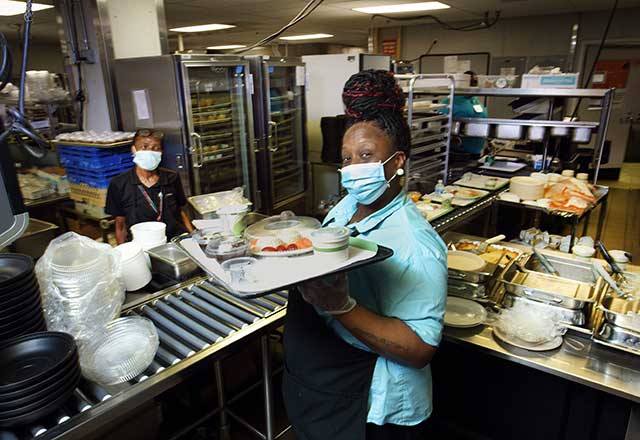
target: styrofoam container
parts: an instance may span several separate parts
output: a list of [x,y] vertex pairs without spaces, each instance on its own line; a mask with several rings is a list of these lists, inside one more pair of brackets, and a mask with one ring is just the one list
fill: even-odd
[[569,135],[569,127],[552,127],[551,130],[551,136],[556,137],[565,137]]
[[162,222],[142,222],[129,227],[134,240],[146,243],[155,243],[161,241],[163,238],[166,242],[166,224]]
[[151,241],[139,240],[134,238],[131,242],[137,243],[145,252],[155,247],[157,247],[167,243],[167,239],[168,238],[164,237],[163,238],[157,241]]
[[132,291],[139,290],[150,282],[152,277],[147,260],[142,247],[137,243],[133,242],[129,242],[117,246],[116,249],[121,255],[121,268],[122,276],[127,291]]
[[485,138],[489,136],[490,124],[486,123],[476,122],[468,122],[464,124],[464,134],[467,136],[477,137],[481,137]]
[[579,73],[564,73],[562,74],[523,74],[522,77],[521,88],[559,88],[568,89],[572,88],[574,89],[578,87],[578,79]]
[[541,181],[532,177],[524,176],[517,176],[510,179],[510,192],[518,196],[522,201],[531,200],[536,200],[542,198],[544,195],[544,183]]
[[327,227],[313,231],[309,236],[313,244],[314,254],[331,261],[338,262],[346,261],[349,257],[349,244],[350,230],[345,227]]
[[595,255],[595,248],[583,245],[575,245],[572,249],[572,253],[576,256],[582,259],[589,259]]
[[580,143],[589,143],[591,139],[592,133],[592,127],[581,127],[573,129],[573,134],[572,138],[573,142]]

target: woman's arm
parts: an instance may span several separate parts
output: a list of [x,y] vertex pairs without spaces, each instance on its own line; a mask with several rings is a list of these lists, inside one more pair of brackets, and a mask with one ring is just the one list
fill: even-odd
[[191,222],[189,218],[185,212],[184,209],[180,209],[180,214],[182,222],[186,229],[189,233],[193,232],[194,229]]
[[116,241],[118,245],[126,242],[127,236],[127,229],[124,216],[115,216],[115,235]]
[[396,362],[406,364],[416,368],[422,368],[429,363],[437,349],[427,344],[411,329],[402,320],[381,316],[358,305],[349,312],[336,316],[337,320],[352,334],[377,353]]

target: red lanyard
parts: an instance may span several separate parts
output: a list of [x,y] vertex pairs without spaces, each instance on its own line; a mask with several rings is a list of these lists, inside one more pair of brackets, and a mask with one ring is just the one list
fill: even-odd
[[161,221],[163,212],[163,194],[160,190],[159,197],[159,210],[147,192],[142,185],[138,185],[138,188],[149,205],[157,215],[156,221]]

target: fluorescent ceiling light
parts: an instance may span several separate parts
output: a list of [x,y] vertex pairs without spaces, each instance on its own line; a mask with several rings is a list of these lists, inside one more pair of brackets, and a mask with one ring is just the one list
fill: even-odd
[[[26,3],[21,1],[5,0],[0,0],[0,16],[10,16],[24,14],[26,10]],[[53,5],[49,5],[37,3],[32,3],[32,11],[39,11],[49,9],[54,7]]]
[[233,25],[221,24],[205,24],[203,25],[199,25],[183,27],[169,29],[174,32],[200,32],[220,30],[225,29],[237,27]]
[[232,44],[228,45],[212,46],[207,47],[207,49],[214,50],[236,49],[247,47],[245,46],[247,45]]
[[429,2],[413,3],[390,5],[367,7],[353,8],[354,11],[372,14],[399,13],[436,10],[451,8],[449,5],[435,1]]
[[318,39],[335,37],[331,34],[327,34],[319,33],[317,34],[311,34],[299,35],[293,36],[281,37],[281,39],[286,40],[290,40],[292,41],[299,40]]

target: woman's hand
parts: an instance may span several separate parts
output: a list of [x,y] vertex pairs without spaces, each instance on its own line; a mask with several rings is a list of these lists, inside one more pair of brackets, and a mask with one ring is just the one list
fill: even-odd
[[309,281],[300,286],[299,289],[304,300],[308,303],[332,315],[338,315],[347,313],[355,307],[356,303],[354,299],[350,297],[347,277],[343,274],[329,275],[319,279]]

